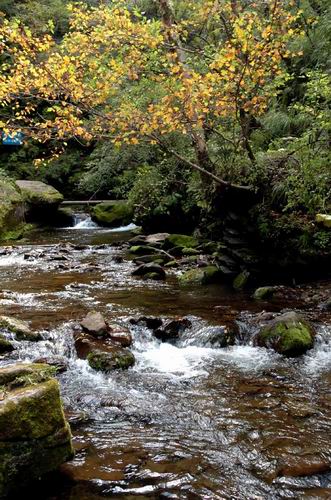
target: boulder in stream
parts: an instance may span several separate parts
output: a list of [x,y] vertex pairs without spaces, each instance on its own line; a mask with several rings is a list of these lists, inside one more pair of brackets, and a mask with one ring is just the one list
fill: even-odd
[[40,478],[43,474],[53,471],[60,465],[73,457],[70,428],[65,419],[61,402],[58,382],[51,378],[51,373],[45,376],[43,381],[37,383],[32,381],[34,376],[40,375],[45,366],[29,364],[31,365],[15,365],[0,369],[0,385],[5,387],[0,403],[0,498],[16,492],[32,480]]
[[192,236],[180,234],[171,234],[165,239],[164,243],[164,247],[168,249],[176,247],[182,248],[196,248],[199,244],[198,240]]
[[108,327],[106,322],[103,316],[100,312],[94,311],[90,311],[86,316],[81,322],[80,324],[84,331],[95,337],[106,337],[108,334]]
[[256,338],[256,344],[263,347],[271,348],[279,353],[287,356],[294,357],[303,354],[309,349],[313,348],[315,332],[311,324],[296,312],[290,312],[283,314],[274,319],[265,326],[261,328]]
[[42,335],[39,333],[31,330],[28,323],[22,320],[18,320],[17,318],[4,316],[0,316],[0,329],[3,329],[11,333],[15,334],[16,340],[21,341],[37,341],[42,340]]
[[90,353],[87,358],[90,367],[98,371],[104,372],[106,373],[114,370],[121,369],[127,369],[135,364],[135,358],[130,350],[123,348],[119,348],[117,347],[108,352],[97,350]]
[[110,227],[116,227],[128,225],[132,220],[133,216],[133,212],[132,208],[128,202],[119,200],[120,201],[111,201],[98,204],[92,209],[91,216],[92,220],[98,224]]
[[16,182],[16,186],[20,192],[25,204],[26,210],[26,216],[29,221],[46,221],[51,223],[59,205],[63,200],[63,195],[55,188],[45,183],[39,181],[19,180]]
[[275,287],[269,286],[263,286],[265,287],[260,287],[256,289],[253,295],[253,298],[257,300],[266,300],[272,298],[275,292]]
[[132,343],[133,339],[131,334],[128,328],[117,323],[109,323],[108,326],[108,334],[110,339],[114,342],[119,344],[123,347],[129,347]]
[[222,271],[218,267],[214,266],[207,266],[205,267],[190,269],[178,277],[180,285],[188,285],[197,284],[204,285],[220,283],[223,281],[224,277]]
[[187,329],[191,329],[192,325],[191,321],[187,318],[176,318],[174,319],[170,319],[165,321],[162,326],[154,331],[154,336],[158,339],[162,341],[166,342],[170,340],[178,339],[181,333]]
[[151,263],[143,264],[141,265],[136,269],[132,272],[132,276],[144,277],[146,278],[158,280],[162,280],[166,279],[166,274],[164,270],[160,265],[153,262]]

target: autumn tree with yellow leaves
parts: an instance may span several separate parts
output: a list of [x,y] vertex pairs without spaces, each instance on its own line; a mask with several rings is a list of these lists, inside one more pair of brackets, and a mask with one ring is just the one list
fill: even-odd
[[[250,135],[252,128],[287,79],[286,61],[299,54],[290,50],[290,42],[300,34],[298,19],[300,15],[291,1],[267,0],[261,2],[228,0],[184,1],[156,0],[159,18],[149,19],[127,2],[121,0],[97,7],[90,7],[83,3],[69,5],[70,23],[69,30],[60,42],[54,39],[52,23],[48,25],[44,34],[37,34],[17,20],[1,18],[0,35],[1,68],[0,77],[1,128],[7,133],[21,131],[27,136],[44,143],[55,138],[65,145],[72,137],[85,144],[100,138],[108,139],[116,145],[135,144],[145,141],[155,144],[199,172],[204,180],[210,179],[225,187],[234,185],[220,175],[208,149],[208,137],[214,133],[222,139],[222,122],[231,122],[234,131],[233,141],[254,164],[255,159],[250,144]],[[194,156],[186,157],[172,147],[168,139],[174,134],[185,136],[192,146]],[[177,13],[185,4],[184,15],[177,18]],[[233,186],[248,190],[250,186]]]

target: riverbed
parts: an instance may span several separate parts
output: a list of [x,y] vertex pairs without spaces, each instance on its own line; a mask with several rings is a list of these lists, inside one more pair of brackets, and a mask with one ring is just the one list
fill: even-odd
[[[331,318],[328,314],[320,315],[299,300],[260,302],[251,299],[252,291],[236,292],[226,286],[216,286],[180,288],[175,271],[163,283],[131,277],[134,267],[120,244],[131,237],[130,227],[107,231],[84,223],[80,227],[36,232],[30,239],[12,247],[0,247],[0,313],[30,321],[32,328],[42,332],[43,340],[37,343],[17,342],[15,351],[0,360],[0,366],[21,360],[32,361],[41,357],[60,356],[66,360],[69,369],[58,376],[66,413],[71,423],[76,456],[56,473],[32,487],[33,498],[62,500],[114,498],[123,499],[224,499],[331,498]],[[98,310],[106,317],[129,327],[134,340],[132,349],[137,364],[129,370],[105,375],[95,372],[76,354],[73,337],[74,326],[91,310]],[[298,359],[287,359],[271,350],[253,346],[252,339],[256,330],[256,318],[264,311],[303,310],[314,318],[317,335],[314,348]],[[142,315],[165,317],[185,316],[191,320],[193,333],[178,344],[160,343],[146,326],[133,324],[129,321]],[[207,344],[211,328],[224,325],[229,317],[235,318],[240,333],[235,346],[220,349]],[[328,283],[317,283],[316,287],[328,288]]]

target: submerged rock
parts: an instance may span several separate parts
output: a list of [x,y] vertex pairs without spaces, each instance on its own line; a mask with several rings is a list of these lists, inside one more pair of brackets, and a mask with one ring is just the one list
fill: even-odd
[[16,319],[16,318],[4,316],[0,316],[0,328],[4,329],[14,334],[17,340],[34,341],[38,341],[43,339],[40,333],[34,332],[30,329],[29,325],[26,321]]
[[93,351],[88,355],[87,359],[90,367],[98,371],[107,372],[119,369],[127,369],[135,364],[135,357],[128,349],[120,348],[114,348],[111,352],[98,351]]
[[[61,402],[58,381],[51,379],[41,383],[29,384],[11,390],[8,386],[0,402],[0,497],[4,497],[19,490],[32,480],[39,478],[44,474],[53,471],[60,465],[73,457],[70,428],[65,419]],[[17,365],[0,369],[0,385],[6,384],[5,379],[15,385],[15,376],[27,370],[32,374],[41,370],[34,365]]]
[[106,202],[98,204],[92,209],[91,216],[92,220],[100,225],[104,225],[110,227],[116,227],[128,225],[132,220],[133,216],[133,212],[131,207],[128,202],[124,201],[114,201],[112,202]]
[[84,331],[94,336],[99,337],[103,337],[107,336],[108,332],[108,328],[105,320],[101,313],[96,311],[93,311],[88,313],[84,319],[82,320],[80,324]]
[[290,312],[281,315],[273,320],[259,331],[256,340],[257,345],[268,348],[272,348],[279,353],[282,354],[293,357],[303,354],[309,349],[313,348],[315,332],[311,324],[309,323],[296,312]]

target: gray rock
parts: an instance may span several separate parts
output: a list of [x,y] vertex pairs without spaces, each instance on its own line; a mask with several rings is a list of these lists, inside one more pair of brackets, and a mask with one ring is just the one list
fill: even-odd
[[103,337],[107,336],[108,332],[108,328],[104,318],[101,313],[96,311],[93,311],[88,313],[86,317],[82,320],[80,324],[84,331],[94,336],[99,337]]

